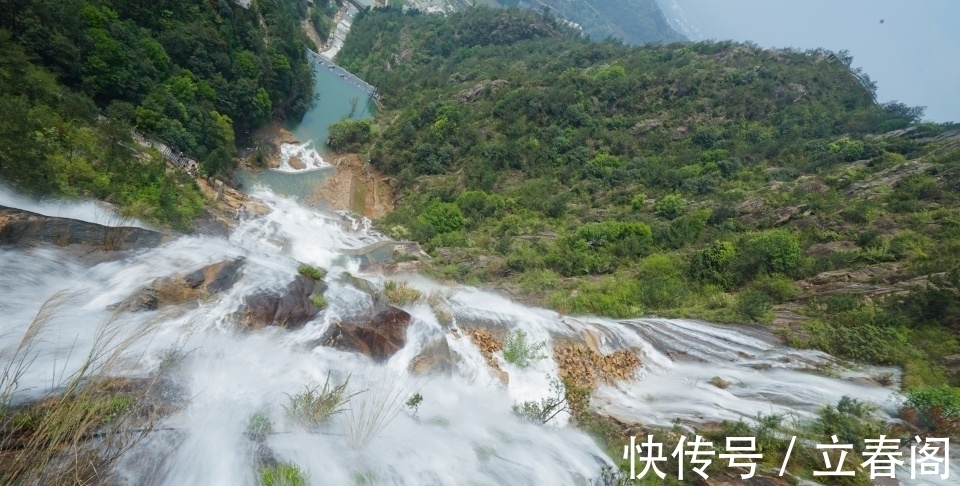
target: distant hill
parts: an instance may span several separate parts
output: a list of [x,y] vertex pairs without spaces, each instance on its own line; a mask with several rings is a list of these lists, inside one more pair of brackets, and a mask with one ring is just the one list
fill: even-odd
[[[664,43],[684,41],[685,37],[673,30],[655,0],[535,0],[531,2],[534,7],[548,6],[556,14],[565,19],[579,24],[587,35],[596,40],[603,40],[611,37],[633,45],[652,43]],[[503,5],[514,5],[518,2],[511,0],[502,0]]]

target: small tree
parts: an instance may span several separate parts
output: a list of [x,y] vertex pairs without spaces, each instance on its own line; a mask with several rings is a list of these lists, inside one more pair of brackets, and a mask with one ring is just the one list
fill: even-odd
[[436,232],[442,234],[462,230],[465,224],[465,220],[459,207],[455,204],[450,203],[434,202],[418,218],[420,222],[431,227]]

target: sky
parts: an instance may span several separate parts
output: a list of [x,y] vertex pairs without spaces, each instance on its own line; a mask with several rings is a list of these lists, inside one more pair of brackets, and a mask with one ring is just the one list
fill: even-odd
[[825,48],[833,51],[848,50],[853,57],[853,67],[861,67],[878,86],[878,101],[883,102],[896,100],[911,106],[926,106],[925,120],[940,122],[960,121],[960,0],[658,0],[665,15],[679,31],[692,40],[723,40],[752,41],[764,47]]

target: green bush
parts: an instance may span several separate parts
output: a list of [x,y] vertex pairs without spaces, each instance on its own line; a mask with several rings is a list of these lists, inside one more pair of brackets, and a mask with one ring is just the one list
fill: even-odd
[[373,138],[373,124],[368,120],[354,120],[346,119],[330,125],[327,145],[334,150],[338,152],[357,152],[361,150],[365,144],[369,143]]
[[737,304],[737,312],[745,319],[749,321],[762,322],[769,320],[772,307],[772,300],[767,294],[753,289],[748,289],[739,293]]
[[865,449],[865,439],[876,439],[887,432],[887,428],[875,415],[876,407],[872,405],[844,395],[834,407],[830,405],[820,408],[817,418],[812,425],[812,429],[825,439],[837,434],[840,443],[853,444],[856,451],[862,453]]
[[299,468],[296,464],[283,462],[270,466],[264,466],[259,469],[259,486],[307,486],[308,482],[306,473]]
[[960,387],[952,387],[948,385],[942,385],[938,387],[910,391],[906,393],[906,399],[903,405],[915,408],[924,416],[929,416],[932,412],[936,412],[943,417],[954,418],[960,418]]
[[526,333],[523,330],[519,329],[506,337],[503,353],[504,359],[508,362],[517,366],[522,369],[529,367],[532,362],[546,358],[546,355],[541,353],[546,344],[545,342],[528,342]]
[[326,273],[324,270],[318,267],[306,264],[302,264],[298,266],[298,274],[305,277],[315,280],[321,280],[325,277]]
[[417,218],[420,222],[428,226],[434,231],[439,234],[453,232],[462,230],[465,225],[465,220],[460,208],[456,205],[451,203],[434,202]]
[[679,194],[669,194],[657,200],[654,205],[654,209],[658,215],[666,219],[671,220],[680,216],[685,212],[686,202]]
[[714,283],[725,287],[730,284],[729,269],[736,255],[736,248],[732,242],[716,240],[709,247],[695,254],[691,260],[688,272],[691,278],[702,283]]
[[775,303],[783,303],[793,298],[799,293],[792,279],[786,278],[787,277],[766,275],[758,278],[750,285],[751,289],[761,292],[769,297]]
[[758,274],[771,273],[786,273],[796,267],[801,258],[801,250],[797,238],[786,230],[775,230],[759,234],[747,240],[744,249],[738,257],[738,265],[741,277],[751,277]]
[[844,161],[856,161],[864,152],[864,145],[862,141],[852,140],[844,138],[831,143],[827,146],[829,151],[840,156]]

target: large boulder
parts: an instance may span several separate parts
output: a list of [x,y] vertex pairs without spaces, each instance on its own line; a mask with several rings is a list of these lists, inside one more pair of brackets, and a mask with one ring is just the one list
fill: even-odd
[[29,246],[45,244],[52,244],[60,246],[75,245],[85,245],[104,250],[124,250],[154,247],[162,243],[163,235],[158,232],[137,227],[121,226],[108,226],[67,218],[52,217],[17,209],[0,206],[0,245],[20,245]]
[[260,328],[267,325],[273,325],[293,329],[299,328],[312,319],[319,313],[320,309],[314,305],[310,298],[314,294],[322,294],[326,289],[326,284],[320,280],[316,281],[298,274],[293,281],[282,291],[278,293],[269,292],[256,294],[247,297],[242,313],[241,321],[245,326],[253,328]]
[[410,314],[403,310],[392,306],[388,306],[372,316],[368,322],[362,323],[336,323],[321,339],[322,344],[344,350],[356,352],[366,355],[377,361],[385,361],[398,351],[403,348],[406,342],[406,332],[411,320]]
[[411,373],[415,375],[444,374],[448,374],[452,372],[453,368],[453,355],[451,351],[447,340],[445,336],[441,336],[429,342],[421,351],[418,355],[411,360],[408,368]]
[[244,262],[244,258],[240,257],[235,259],[208,265],[186,274],[179,274],[154,280],[148,285],[139,289],[121,302],[110,306],[110,308],[136,312],[141,311],[155,310],[164,305],[177,305],[189,302],[196,302],[205,296],[213,295],[230,289],[239,279],[241,275],[240,271]]

